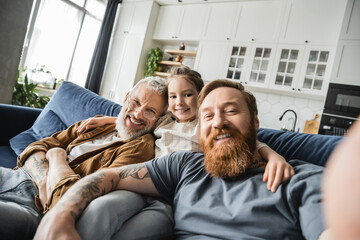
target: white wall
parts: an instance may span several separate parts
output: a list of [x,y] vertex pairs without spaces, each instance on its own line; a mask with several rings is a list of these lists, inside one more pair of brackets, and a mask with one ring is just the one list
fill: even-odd
[[[279,118],[285,110],[290,109],[294,110],[297,114],[297,122],[295,130],[297,131],[299,127],[301,133],[304,128],[305,121],[313,119],[316,113],[321,115],[323,110],[324,102],[323,100],[318,100],[301,98],[275,94],[260,92],[251,92],[256,96],[259,114],[258,115],[260,122],[260,127],[264,128],[277,129],[281,129],[285,125],[287,129],[292,129],[293,124],[293,120],[289,120],[290,118],[294,118],[294,114],[290,112],[286,113],[281,122]],[[319,121],[320,119],[316,119]]]

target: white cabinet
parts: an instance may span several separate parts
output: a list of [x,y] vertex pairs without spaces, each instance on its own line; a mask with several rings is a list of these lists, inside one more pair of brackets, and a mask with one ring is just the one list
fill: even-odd
[[360,40],[360,25],[359,27],[360,21],[360,1],[358,0],[349,0],[345,15],[344,21],[341,32],[341,39],[356,40]]
[[129,35],[125,36],[121,53],[124,56],[119,67],[118,65],[118,71],[116,75],[114,75],[116,78],[116,85],[114,86],[115,94],[115,100],[122,103],[127,92],[131,90],[135,80],[135,77],[139,61],[142,48],[141,47],[145,36],[139,35]]
[[215,3],[209,5],[209,15],[202,39],[207,40],[221,40],[242,41],[273,42],[277,41],[280,30],[284,7],[283,1],[277,0],[271,1],[250,1],[231,3]]
[[346,1],[342,0],[288,0],[287,3],[286,15],[284,20],[280,37],[280,42],[289,44],[298,43],[320,44],[335,45],[338,39],[345,10]]
[[304,52],[305,47],[302,45],[281,45],[277,51],[275,58],[275,62],[272,76],[271,78],[270,87],[276,89],[280,89],[290,91],[292,90],[295,91],[296,83],[300,73]]
[[344,84],[355,85],[360,86],[360,82],[359,78],[360,74],[360,11],[360,0],[349,0],[346,10],[341,32],[341,34],[337,48],[335,60],[333,69],[330,81],[335,83]]
[[224,78],[224,72],[226,68],[225,63],[226,55],[228,47],[228,43],[223,41],[202,41],[199,46],[195,63],[194,68],[197,72],[201,73],[203,81],[211,81],[220,78]]
[[240,5],[240,10],[238,14],[239,18],[232,39],[238,41],[245,41],[268,42],[277,42],[279,34],[281,25],[281,21],[283,17],[284,7],[283,1],[274,0],[272,1],[254,1],[242,2]]
[[227,63],[227,71],[225,77],[231,80],[238,81],[241,83],[246,84],[250,86],[263,87],[267,87],[269,82],[272,67],[275,54],[276,44],[254,43],[230,43],[230,46],[228,54],[229,57],[226,59]]
[[356,85],[360,87],[360,78],[359,80],[360,72],[360,40],[355,41],[355,40],[351,41],[347,40],[347,41],[341,40],[343,41],[339,41],[339,44],[337,48],[337,53],[331,78],[331,82],[342,84]]
[[143,48],[146,30],[148,25],[151,12],[153,6],[153,2],[147,1],[141,2],[130,2],[122,4],[120,9],[115,27],[114,33],[112,37],[107,60],[104,71],[103,80],[100,93],[105,97],[122,104],[124,97],[134,84],[138,68],[139,62]]
[[333,59],[333,54],[334,50],[333,47],[312,46],[296,45],[283,45],[279,47],[276,55],[274,69],[271,79],[270,88],[281,90],[290,91],[308,94],[324,96],[326,93],[330,75]]
[[178,5],[172,5],[168,6],[161,6],[158,15],[157,21],[155,27],[153,38],[156,39],[165,39],[174,40],[176,37],[179,20],[182,16],[182,6]]
[[239,8],[239,3],[214,3],[209,5],[209,13],[202,38],[204,40],[231,40],[234,24]]
[[139,34],[133,35],[124,34],[114,38],[113,41],[117,44],[113,44],[111,48],[111,53],[108,58],[103,80],[105,80],[102,87],[102,93],[101,95],[111,99],[119,103],[122,103],[124,97],[128,91],[130,91],[134,83],[136,73],[142,48],[141,47],[145,36]]
[[116,34],[145,34],[147,27],[147,21],[149,18],[149,4],[144,2],[140,2],[135,4],[133,3],[123,3],[119,5],[120,7],[119,15],[115,31]]
[[173,5],[161,6],[159,12],[158,18],[155,27],[153,38],[159,40],[193,40],[198,41],[201,35],[207,11],[207,4],[195,4],[193,5]]

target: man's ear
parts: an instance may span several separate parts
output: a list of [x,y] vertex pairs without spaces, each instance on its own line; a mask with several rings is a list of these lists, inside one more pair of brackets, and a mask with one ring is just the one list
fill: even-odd
[[130,92],[127,92],[127,93],[124,99],[123,104],[125,104],[127,100],[128,96]]

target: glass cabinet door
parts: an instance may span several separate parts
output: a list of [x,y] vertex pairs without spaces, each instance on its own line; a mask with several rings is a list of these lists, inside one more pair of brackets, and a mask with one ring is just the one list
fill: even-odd
[[297,84],[297,80],[300,72],[301,66],[301,61],[303,53],[304,48],[300,46],[288,46],[284,45],[279,48],[276,55],[275,59],[276,63],[274,67],[274,72],[271,78],[271,87],[277,89],[281,89],[294,91]]
[[244,79],[244,74],[246,58],[248,54],[249,50],[249,46],[235,45],[237,46],[232,46],[230,58],[227,68],[226,78],[232,80],[238,81],[242,83],[243,83]]
[[324,77],[329,55],[329,51],[323,51],[311,50],[309,56],[307,63],[306,73],[302,86],[302,88],[306,89],[310,89],[321,90],[323,86]]
[[330,74],[330,68],[329,64],[332,63],[331,58],[332,49],[324,47],[320,47],[312,48],[308,47],[305,51],[302,71],[297,87],[298,91],[320,95],[326,95],[326,89]]
[[256,47],[256,48],[252,65],[251,72],[249,80],[251,82],[265,83],[265,79],[269,65],[270,58],[272,49],[270,48],[266,48]]
[[270,78],[270,74],[272,67],[273,61],[275,54],[275,45],[271,45],[263,44],[262,45],[256,44],[252,48],[249,61],[251,64],[250,70],[246,77],[245,83],[250,84],[248,85],[263,87],[267,87]]

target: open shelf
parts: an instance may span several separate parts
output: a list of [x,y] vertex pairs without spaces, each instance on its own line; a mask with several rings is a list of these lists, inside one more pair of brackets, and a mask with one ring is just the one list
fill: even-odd
[[168,49],[165,49],[165,52],[169,54],[174,55],[187,56],[194,57],[196,56],[196,52],[194,51],[177,50]]
[[170,75],[170,73],[160,72],[157,71],[153,74],[156,76],[165,77],[169,77]]
[[171,61],[159,61],[158,64],[166,65],[173,66],[180,66],[183,65],[179,62]]

